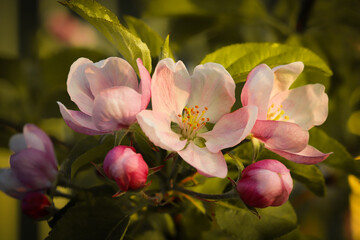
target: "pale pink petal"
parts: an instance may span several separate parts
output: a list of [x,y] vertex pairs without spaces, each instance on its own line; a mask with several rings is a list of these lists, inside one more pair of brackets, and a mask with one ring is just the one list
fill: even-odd
[[57,162],[54,151],[52,142],[51,141],[48,135],[39,128],[36,126],[32,124],[26,124],[23,129],[23,134],[28,148],[33,148],[43,152],[48,155],[49,159],[48,158],[49,163],[53,165],[54,168],[57,168]]
[[252,130],[253,137],[258,139],[265,143],[265,147],[273,149],[283,150],[295,152],[299,152],[306,147],[309,139],[309,135],[308,131],[304,130],[296,124],[282,121],[262,120],[257,120]]
[[325,91],[325,87],[320,84],[311,84],[300,87],[279,93],[271,100],[270,104],[274,104],[276,106],[282,105],[282,109],[284,110],[284,115],[288,116],[290,122],[294,122],[300,126],[304,129],[307,130],[317,125],[321,125],[326,119],[328,114],[328,97]]
[[79,111],[68,110],[62,103],[58,102],[57,102],[59,106],[61,114],[65,121],[68,126],[75,131],[83,134],[90,135],[100,135],[105,134],[110,132],[108,132],[99,130],[95,125],[92,120],[92,117],[85,114]]
[[52,183],[56,178],[57,174],[57,168],[50,164],[49,165],[48,155],[41,151],[34,149],[29,148],[22,151],[18,153],[13,154],[10,158],[10,165],[13,172],[17,179],[23,184],[27,187],[33,189],[42,189],[50,187]]
[[151,77],[149,73],[145,67],[144,66],[141,59],[139,57],[137,60],[137,63],[140,75],[141,81],[139,91],[141,94],[141,110],[142,110],[146,109],[149,103],[151,94]]
[[177,121],[176,115],[182,113],[183,109],[186,105],[190,94],[191,84],[191,79],[184,64],[180,60],[175,64],[173,60],[169,58],[160,61],[157,65],[154,72],[151,83],[151,93],[152,107],[154,111],[158,112],[162,112],[166,113],[171,116],[173,121]]
[[110,57],[93,65],[88,65],[85,70],[85,74],[87,78],[90,85],[90,88],[95,98],[102,91],[108,88],[119,86],[126,86],[135,90],[138,91],[138,83],[137,76],[135,72],[129,63],[123,59],[115,57]]
[[265,64],[261,64],[253,69],[249,74],[246,82],[242,90],[241,99],[243,106],[252,105],[258,107],[258,120],[265,120],[267,115],[269,101],[274,82],[274,74],[272,70]]
[[287,159],[296,163],[311,165],[309,164],[315,164],[323,161],[332,153],[323,153],[318,150],[315,148],[309,145],[307,145],[302,151],[298,152],[283,151],[269,148],[269,150],[270,150],[279,155]]
[[281,65],[274,68],[272,70],[274,73],[274,84],[273,89],[271,95],[270,99],[271,98],[277,94],[277,93],[288,90],[292,84],[304,69],[304,65],[302,62],[298,61],[299,62],[295,62],[285,65]]
[[202,111],[206,106],[208,109],[204,115],[205,118],[209,118],[212,123],[217,122],[219,118],[225,114],[230,112],[231,108],[235,102],[235,85],[234,81],[231,76],[223,66],[219,64],[215,63],[207,63],[203,65],[199,65],[194,69],[194,73],[191,77],[192,81],[191,84],[191,94],[187,106],[191,108],[192,107],[199,106],[199,111]]
[[183,159],[185,161],[189,164],[195,168],[202,174],[208,176],[223,178],[227,176],[227,167],[226,162],[222,153],[221,152],[213,153],[209,151],[206,147],[202,148],[198,147],[192,142],[190,142],[187,147],[183,150],[178,152],[178,153]]
[[141,96],[138,92],[131,88],[123,86],[117,86],[119,87],[114,87],[104,90],[98,95],[96,97],[94,103],[93,116],[92,114],[93,121],[97,128],[103,131],[114,131],[120,128],[124,128],[129,126],[136,121],[136,114],[140,112],[141,102]]
[[19,199],[23,197],[28,190],[22,183],[21,184],[17,178],[16,178],[11,169],[7,168],[5,169],[0,169],[0,190],[12,197],[17,198]]
[[19,133],[12,136],[9,141],[9,148],[14,152],[18,152],[22,150],[27,148],[27,147],[24,135],[21,133]]
[[141,128],[149,139],[157,146],[170,151],[180,151],[185,147],[187,140],[180,140],[180,135],[179,135],[171,130],[171,121],[170,116],[164,113],[160,112],[156,112],[148,110],[144,110],[138,114],[137,117],[138,122]]
[[73,102],[77,105],[80,110],[86,114],[91,115],[92,110],[93,106],[93,101],[94,97],[90,89],[89,83],[86,77],[84,72],[87,66],[93,63],[88,59],[84,58],[80,58],[74,62],[71,66],[67,81],[67,90],[70,97]]
[[215,125],[212,131],[207,132],[197,135],[206,139],[206,146],[211,152],[216,153],[222,149],[234,146],[241,142],[251,131],[255,123],[257,116],[257,107],[253,106],[246,106],[231,113],[224,115]]

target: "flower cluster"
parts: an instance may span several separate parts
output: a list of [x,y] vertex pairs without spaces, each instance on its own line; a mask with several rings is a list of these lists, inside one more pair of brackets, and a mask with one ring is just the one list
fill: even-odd
[[[136,60],[141,81],[139,85],[135,70],[124,60],[114,56],[96,63],[81,57],[71,66],[67,81],[68,91],[72,101],[78,106],[79,111],[69,110],[59,101],[60,111],[67,125],[75,131],[89,135],[112,134],[121,129],[129,129],[137,123],[152,144],[180,157],[200,174],[209,177],[226,178],[228,170],[223,151],[238,146],[245,138],[260,142],[271,151],[293,162],[305,164],[314,164],[322,161],[328,157],[329,153],[324,154],[308,144],[309,138],[309,129],[324,122],[327,116],[328,106],[328,98],[321,84],[311,84],[293,89],[288,89],[304,69],[302,61],[276,67],[272,69],[263,63],[250,72],[241,94],[242,107],[232,110],[236,100],[234,80],[224,67],[216,63],[207,63],[196,67],[190,75],[182,61],[175,62],[170,58],[159,61],[151,77],[140,59]],[[15,153],[10,159],[11,169],[0,169],[0,188],[9,195],[20,198],[27,192],[42,191],[50,187],[57,174],[57,166],[53,148],[49,138],[39,128],[29,124],[24,127],[24,134],[14,136],[9,143],[11,148]],[[244,169],[237,184],[236,189],[242,200],[249,206],[258,207],[278,206],[287,201],[293,186],[290,172],[279,160],[267,159],[252,163]],[[103,170],[108,178],[115,181],[121,191],[135,190],[145,187],[150,169],[142,155],[132,146],[119,145],[109,151],[103,162]],[[34,213],[28,210],[30,215],[41,216],[43,212]],[[48,203],[42,196],[34,196],[43,202]],[[28,200],[25,200],[24,209],[28,209]],[[41,209],[41,204],[34,207]],[[151,98],[151,108],[148,107]]]

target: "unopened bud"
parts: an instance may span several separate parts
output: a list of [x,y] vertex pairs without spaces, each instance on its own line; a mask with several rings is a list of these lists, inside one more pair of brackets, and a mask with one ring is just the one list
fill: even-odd
[[237,184],[237,190],[242,200],[248,205],[253,207],[262,208],[270,206],[279,206],[285,203],[288,199],[293,187],[293,182],[289,170],[281,162],[274,160],[269,159],[265,160],[261,160],[246,167],[242,173],[242,177]]
[[115,180],[119,186],[120,190],[125,191],[132,189],[132,190],[144,187],[146,183],[149,169],[141,154],[136,154],[134,147],[124,146],[117,146],[110,150],[107,154],[104,161],[103,166],[105,173],[109,178]]
[[51,204],[49,198],[44,194],[40,192],[28,192],[24,197],[21,202],[21,204],[22,212],[28,216],[34,219],[40,219],[50,214],[48,207],[52,205]]

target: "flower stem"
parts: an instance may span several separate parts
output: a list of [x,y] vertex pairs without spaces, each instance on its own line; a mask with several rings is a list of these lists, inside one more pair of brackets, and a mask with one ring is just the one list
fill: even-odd
[[129,128],[125,130],[123,129],[119,131],[116,131],[115,133],[115,137],[114,146],[118,146],[122,144],[121,143],[128,133],[129,133],[130,129]]
[[239,198],[238,194],[235,190],[231,190],[225,193],[221,194],[207,194],[195,192],[190,190],[179,187],[174,188],[175,191],[181,192],[188,195],[201,199],[221,200],[230,199],[234,199]]

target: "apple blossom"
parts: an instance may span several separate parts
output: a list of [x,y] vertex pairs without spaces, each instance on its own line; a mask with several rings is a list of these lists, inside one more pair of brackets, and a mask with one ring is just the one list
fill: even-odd
[[289,90],[289,88],[303,70],[304,66],[303,62],[295,62],[287,65],[283,65],[270,69],[266,64],[262,64],[253,69],[248,76],[241,95],[241,99],[243,106],[254,105],[258,107],[258,113],[257,120],[251,132],[253,137],[264,143],[266,148],[289,160],[299,163],[306,164],[314,164],[325,160],[330,154],[324,154],[308,144],[309,136],[308,130],[316,125],[320,125],[326,120],[328,112],[328,97],[325,91],[325,87],[320,84],[310,84]]
[[262,208],[270,206],[279,206],[285,203],[288,199],[293,187],[293,182],[289,171],[283,164],[278,161],[269,159],[259,161],[248,166],[243,170],[241,179],[237,182],[237,190],[242,200],[248,205],[253,207]]
[[109,151],[104,160],[103,167],[106,175],[111,179],[115,180],[122,191],[126,191],[130,189],[134,190],[141,188],[145,186],[148,174],[149,169],[141,154],[136,153],[135,149],[133,147],[125,146],[117,146]]
[[15,134],[10,140],[10,148],[14,153],[10,158],[10,168],[6,169],[0,169],[0,189],[9,195],[20,199],[24,194],[26,192],[38,190],[44,190],[50,187],[57,176],[57,162],[52,144],[50,138],[39,128],[32,124],[26,124],[23,129],[23,134]]
[[[170,58],[159,61],[154,72],[151,85],[152,110],[144,110],[137,115],[138,123],[144,132],[154,144],[164,149],[177,152],[186,162],[196,168],[198,172],[206,176],[212,176],[224,178],[227,174],[227,167],[221,149],[234,146],[242,141],[249,133],[255,122],[258,107],[252,106],[244,107],[230,113],[231,108],[235,102],[235,84],[231,76],[220,64],[208,63],[196,67],[191,78],[183,63],[179,61],[176,63]],[[212,130],[208,130],[209,124],[215,124]]]
[[40,219],[50,214],[49,210],[47,208],[51,206],[51,204],[49,198],[44,194],[40,192],[29,192],[22,198],[21,203],[21,208],[23,213],[30,217],[34,219]]
[[81,111],[68,110],[62,103],[58,102],[62,116],[69,127],[78,132],[89,135],[99,135],[112,132],[122,128],[126,128],[136,121],[136,114],[147,107],[150,100],[150,75],[143,65],[141,60],[137,59],[138,66],[141,78],[141,82],[139,86],[136,74],[128,62],[120,58],[115,57],[111,57],[96,63],[84,58],[80,58],[72,64],[68,77],[67,84],[67,88],[71,99],[78,107]]

